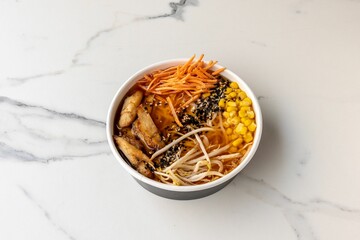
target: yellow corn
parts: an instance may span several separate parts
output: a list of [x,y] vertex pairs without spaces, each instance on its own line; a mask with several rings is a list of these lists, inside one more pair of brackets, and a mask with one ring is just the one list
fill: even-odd
[[208,93],[206,93],[202,94],[202,97],[203,99],[209,97],[210,95],[209,91]]
[[242,127],[244,127],[244,124],[240,123],[236,126],[236,127],[234,131],[238,134],[240,134]]
[[246,134],[248,129],[246,128],[248,127],[243,126],[240,130],[240,134],[243,135],[245,135]]
[[[232,153],[239,152],[242,147],[246,143],[253,141],[254,136],[254,132],[256,129],[256,124],[254,120],[255,116],[252,106],[252,102],[245,92],[241,90],[236,82],[231,82],[229,87],[225,91],[225,97],[218,102],[219,107],[225,110],[222,114],[224,115],[223,125],[230,141],[232,141],[232,147],[229,148],[229,152]],[[204,93],[201,97],[205,98],[211,95],[209,93]],[[246,148],[240,152],[245,155]]]
[[253,139],[252,133],[250,132],[249,132],[245,135],[244,139],[246,143],[248,143],[252,141]]
[[227,107],[226,110],[228,112],[237,111],[237,108],[235,107]]
[[238,150],[236,147],[232,146],[233,147],[230,147],[228,151],[231,153],[235,153],[239,151]]
[[234,89],[235,89],[239,88],[238,84],[236,82],[232,82],[231,84],[230,82],[230,87]]
[[225,106],[225,99],[220,99],[219,103],[219,107],[224,108]]
[[247,116],[247,112],[243,110],[240,110],[238,113],[239,117],[241,117],[242,118]]
[[246,93],[242,91],[243,92],[238,93],[238,98],[239,96],[241,100],[243,100],[247,97]]
[[232,98],[235,98],[237,96],[236,92],[232,92],[228,95]]
[[232,144],[234,147],[238,147],[243,141],[243,139],[240,135],[240,137],[236,139],[236,140],[232,142]]
[[232,122],[232,117],[228,116],[230,117],[226,119],[226,121],[229,125],[230,127],[232,125],[231,120]]
[[232,134],[230,137],[231,140],[234,140],[238,138],[239,136],[235,134]]
[[226,94],[230,94],[233,90],[232,88],[228,87],[225,92]]
[[247,116],[252,119],[255,117],[255,113],[252,111],[247,111]]
[[233,101],[230,101],[226,103],[226,106],[229,107],[237,107],[237,103]]
[[244,125],[248,127],[253,121],[251,119],[247,119],[246,121],[245,119]]
[[257,126],[256,125],[253,121],[248,127],[248,130],[252,132],[254,132],[255,131]]
[[239,124],[241,120],[240,118],[235,116],[235,117],[232,118],[231,121],[232,124],[235,125]]
[[244,99],[243,98],[242,104],[245,106],[250,106],[252,103],[251,99],[247,97]]
[[229,135],[231,135],[233,131],[232,128],[227,128],[226,130],[226,134]]
[[240,110],[247,111],[245,112],[251,111],[251,107],[247,106],[244,106],[240,107]]
[[252,104],[252,100],[251,99],[247,97],[247,98],[244,99],[244,101],[246,101],[250,103],[251,104]]

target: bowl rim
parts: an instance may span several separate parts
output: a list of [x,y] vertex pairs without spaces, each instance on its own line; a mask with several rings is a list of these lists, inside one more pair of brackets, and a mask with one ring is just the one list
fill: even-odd
[[[170,185],[153,180],[144,176],[131,167],[121,156],[117,149],[117,148],[113,139],[113,125],[115,114],[122,99],[119,99],[122,93],[124,96],[128,90],[146,73],[148,73],[157,69],[162,69],[171,66],[184,63],[188,61],[188,58],[178,58],[174,59],[170,59],[157,62],[149,65],[141,69],[128,78],[119,88],[113,98],[109,107],[106,120],[106,132],[108,143],[113,154],[118,161],[127,172],[131,174],[131,176],[142,182],[157,188],[175,192],[194,192],[212,188],[228,181],[236,176],[250,161],[254,155],[259,145],[261,139],[263,124],[262,114],[258,100],[253,92],[246,82],[236,74],[227,68],[220,74],[232,81],[236,81],[246,93],[252,101],[253,107],[255,112],[255,116],[257,127],[254,138],[253,146],[239,165],[229,173],[218,179],[210,182],[198,185],[184,186]],[[216,70],[224,67],[216,63],[211,69]]]

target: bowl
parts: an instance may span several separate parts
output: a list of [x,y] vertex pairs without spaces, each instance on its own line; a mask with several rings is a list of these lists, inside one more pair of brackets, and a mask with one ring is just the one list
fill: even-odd
[[[144,176],[132,168],[123,158],[118,151],[113,139],[114,129],[114,123],[117,110],[124,97],[130,88],[140,79],[146,74],[159,69],[163,69],[185,63],[189,59],[173,59],[156,63],[146,67],[137,72],[128,79],[120,88],[115,95],[110,105],[107,116],[106,127],[107,139],[113,154],[124,169],[143,187],[149,191],[159,196],[171,199],[182,200],[187,200],[201,198],[212,194],[223,188],[233,180],[236,176],[250,161],[254,155],[258,147],[261,138],[262,128],[263,127],[261,110],[256,97],[250,88],[238,75],[227,69],[220,74],[230,80],[238,83],[239,87],[245,92],[252,101],[255,114],[255,119],[257,126],[252,147],[240,164],[232,171],[224,176],[214,181],[199,185],[187,186],[178,186],[165,184],[151,179]],[[215,71],[223,67],[217,64],[211,69]]]

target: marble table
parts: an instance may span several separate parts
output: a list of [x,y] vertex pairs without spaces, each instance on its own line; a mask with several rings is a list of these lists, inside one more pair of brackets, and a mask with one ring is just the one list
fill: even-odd
[[[1,0],[0,6],[0,240],[179,239],[254,239],[303,240],[360,239],[360,149],[359,145],[360,97],[360,2],[356,0],[226,1],[202,1],[198,0],[173,2],[162,0],[145,1],[101,0],[74,1],[16,0]],[[154,62],[172,58],[189,57],[194,54],[204,53],[207,60],[214,59],[240,75],[252,88],[259,98],[264,117],[264,128],[262,141],[257,153],[250,163],[232,183],[218,193],[202,199],[187,201],[177,201],[161,198],[144,190],[126,173],[112,155],[106,141],[105,122],[108,107],[114,94],[127,78],[139,69]]]

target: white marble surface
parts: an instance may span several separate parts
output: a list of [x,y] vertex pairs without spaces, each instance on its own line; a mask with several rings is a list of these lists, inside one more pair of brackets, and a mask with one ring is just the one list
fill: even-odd
[[[55,1],[37,0],[0,0],[0,240],[30,240],[161,239],[254,239],[303,240],[360,239],[360,149],[359,145],[360,97],[360,1],[354,0],[261,0],[221,1],[189,0],[182,4],[171,5],[165,0],[142,1],[106,0]],[[216,59],[246,80],[259,97],[265,123],[262,142],[254,159],[228,187],[209,197],[192,201],[176,201],[160,198],[144,190],[124,171],[111,154],[105,137],[105,120],[108,107],[115,92],[132,73],[151,63],[169,58],[188,57],[194,54],[204,53],[207,59]]]

